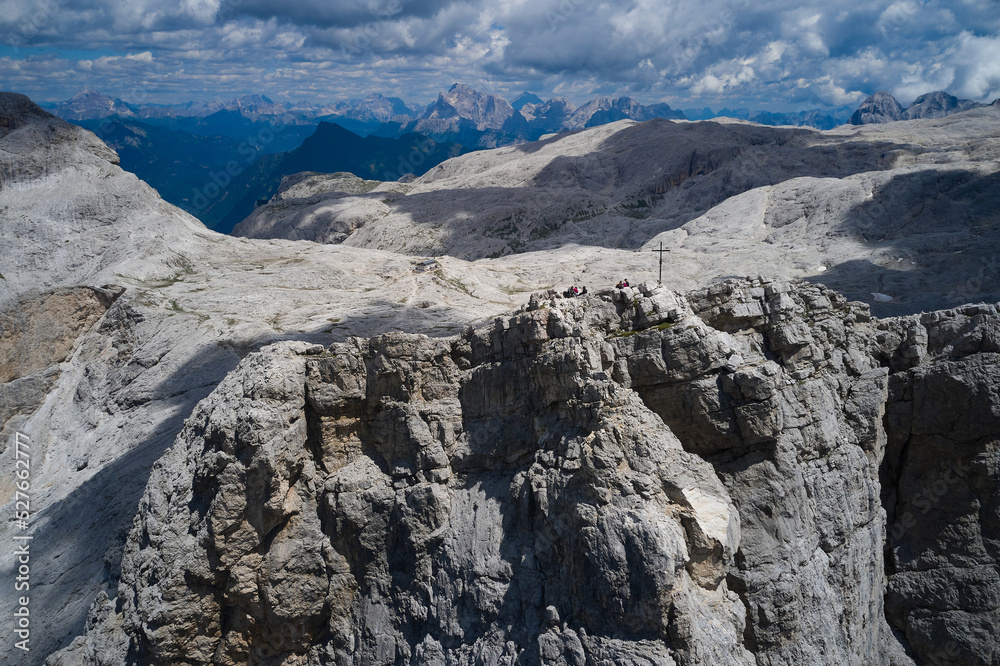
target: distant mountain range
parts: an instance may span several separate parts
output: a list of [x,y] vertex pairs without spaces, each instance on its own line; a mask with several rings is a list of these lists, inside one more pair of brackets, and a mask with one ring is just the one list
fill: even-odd
[[578,108],[564,98],[555,98],[546,102],[532,93],[523,93],[516,98],[514,105],[497,95],[477,91],[463,84],[455,84],[424,111],[420,117],[396,128],[388,124],[378,131],[383,135],[390,135],[395,131],[417,131],[439,139],[451,139],[467,145],[488,148],[535,140],[548,133],[577,130],[626,119],[643,121],[655,118],[685,119],[684,114],[666,104],[644,105],[628,97],[617,98],[599,97]]
[[[904,108],[889,92],[879,91],[867,98],[851,116],[849,122],[854,125],[879,124],[904,120],[911,120],[927,118],[941,118],[956,113],[983,106],[983,105],[968,99],[960,99],[943,91],[930,92],[917,97],[909,107]],[[992,104],[1000,103],[999,99]]]
[[155,187],[166,200],[197,216],[209,227],[226,233],[253,211],[256,202],[270,198],[284,176],[302,171],[349,172],[366,179],[393,180],[409,173],[420,175],[444,160],[472,149],[499,147],[538,139],[546,135],[583,129],[622,120],[738,118],[765,125],[808,126],[826,130],[849,122],[856,125],[923,118],[938,118],[982,105],[939,91],[921,95],[906,109],[886,91],[873,94],[852,114],[850,107],[782,113],[741,109],[674,109],[666,104],[644,105],[628,97],[599,97],[579,107],[563,97],[546,100],[526,91],[510,102],[500,96],[457,83],[424,108],[395,97],[373,94],[359,100],[322,105],[273,101],[261,95],[248,95],[224,102],[192,102],[170,105],[135,104],[88,90],[64,102],[48,105],[55,114],[93,131],[119,153],[122,166]]
[[118,153],[121,167],[133,173],[156,189],[165,200],[198,217],[212,229],[219,220],[204,216],[194,201],[207,184],[228,179],[227,163],[234,162],[241,170],[261,157],[262,151],[239,139],[226,136],[200,136],[187,132],[154,125],[136,119],[117,116],[100,120],[76,120],[75,124],[90,130]]
[[798,126],[813,127],[819,129],[830,129],[847,123],[854,110],[851,106],[843,106],[831,110],[811,109],[792,112],[775,112],[742,108],[733,109],[725,108],[715,111],[707,107],[700,109],[684,109],[684,115],[691,120],[707,120],[721,117],[726,118],[735,118],[770,126]]
[[865,124],[924,118],[937,118],[981,105],[940,91],[923,94],[906,109],[887,92],[876,92],[856,109],[846,106],[830,109],[808,109],[790,112],[724,108],[714,112],[711,108],[677,110],[664,103],[646,105],[628,97],[598,97],[578,107],[562,96],[546,100],[531,92],[523,92],[510,103],[500,95],[479,91],[458,82],[426,106],[375,93],[359,99],[322,105],[306,102],[275,102],[262,95],[248,95],[224,102],[189,102],[181,104],[135,104],[88,90],[64,102],[46,105],[54,114],[72,122],[98,120],[115,116],[203,136],[214,135],[246,140],[265,153],[287,152],[297,147],[322,121],[333,122],[359,135],[395,138],[414,131],[441,141],[460,143],[470,147],[489,148],[535,140],[546,134],[577,130],[626,119],[643,121],[655,118],[705,120],[721,117],[742,119],[764,125],[808,126],[826,130],[844,124]]
[[[734,117],[770,125],[803,125],[826,129],[845,123],[853,110],[847,107],[831,111],[815,109],[793,113],[723,109],[715,113],[709,108],[681,111],[663,103],[645,105],[629,97],[598,97],[578,107],[562,96],[546,100],[531,92],[523,92],[510,103],[500,95],[479,91],[458,82],[426,106],[375,93],[361,99],[321,105],[305,102],[275,102],[261,95],[249,95],[223,102],[189,102],[181,104],[135,104],[88,90],[64,102],[46,105],[54,114],[72,122],[98,120],[114,116],[204,136],[215,135],[250,141],[258,150],[268,153],[286,152],[298,146],[321,121],[333,122],[359,135],[395,138],[416,131],[440,141],[455,142],[471,147],[484,148],[515,144],[537,139],[546,134],[577,130],[626,119],[643,121],[655,118],[700,120],[721,117]],[[271,136],[272,129],[281,128],[281,132]]]

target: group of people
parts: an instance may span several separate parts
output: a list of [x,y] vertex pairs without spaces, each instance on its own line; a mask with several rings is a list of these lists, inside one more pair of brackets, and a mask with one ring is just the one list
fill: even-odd
[[[563,292],[562,295],[565,298],[571,298],[587,294],[587,289],[584,285],[582,289],[574,285]],[[618,282],[615,286],[618,289],[628,288],[630,286],[627,278]]]

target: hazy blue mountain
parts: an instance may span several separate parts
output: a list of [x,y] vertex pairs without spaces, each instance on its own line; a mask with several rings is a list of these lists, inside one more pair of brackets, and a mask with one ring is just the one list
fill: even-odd
[[716,112],[708,107],[698,109],[685,109],[684,114],[691,120],[706,120],[720,117],[737,118],[764,125],[773,126],[796,126],[813,127],[819,129],[829,129],[845,124],[850,118],[853,108],[849,107],[840,107],[832,109],[814,109],[790,112],[774,112],[763,110],[751,110],[747,108],[739,108],[735,109],[723,108]]
[[539,105],[544,104],[545,101],[537,95],[533,93],[525,91],[516,97],[510,104],[516,110],[521,111],[526,104],[534,104]]
[[535,139],[543,134],[561,131],[569,118],[573,115],[577,107],[564,98],[558,97],[546,102],[538,104],[532,103],[525,104],[520,110],[531,130],[531,138]]
[[133,173],[156,189],[165,200],[196,216],[207,226],[214,228],[219,221],[205,214],[205,206],[199,206],[207,187],[225,185],[260,157],[261,151],[245,141],[223,136],[205,136],[149,124],[130,118],[113,117],[100,120],[79,120],[74,123],[90,130],[118,153],[121,167]]
[[367,179],[396,180],[407,172],[420,175],[450,157],[470,151],[465,147],[452,143],[438,143],[419,134],[408,134],[397,138],[361,137],[335,124],[321,122],[303,142],[292,150],[275,153],[246,140],[226,136],[198,134],[156,125],[130,118],[111,117],[99,120],[81,120],[74,123],[90,130],[118,152],[122,168],[135,174],[157,190],[165,200],[194,215],[210,228],[226,233],[252,211],[256,201],[270,197],[283,176],[302,171],[338,172],[346,171]]
[[408,173],[420,175],[447,159],[471,151],[467,147],[451,142],[439,142],[418,133],[408,133],[396,138],[371,136],[361,137],[334,123],[321,122],[314,133],[293,151],[280,154],[264,154],[239,173],[215,197],[203,196],[207,201],[195,202],[203,205],[203,215],[214,222],[209,226],[225,234],[252,212],[257,202],[268,199],[277,188],[283,176],[306,171],[326,173],[349,172],[364,179],[396,180]]
[[397,97],[388,97],[375,93],[367,96],[361,101],[342,114],[346,118],[364,121],[374,121],[385,122],[395,118],[417,118],[422,108],[417,105],[412,105]]
[[[366,136],[376,133],[385,123],[391,123],[391,127],[400,127],[411,120],[418,118],[422,110],[420,105],[408,103],[397,97],[387,97],[380,94],[371,94],[359,102],[341,105],[335,112],[318,117],[317,120],[335,123],[360,136]],[[390,132],[394,137],[398,132]]]
[[572,130],[601,125],[625,119],[640,121],[650,120],[654,118],[677,119],[686,119],[685,113],[675,110],[666,104],[644,105],[629,97],[621,97],[614,99],[607,97],[599,97],[578,108],[564,123],[563,129]]
[[102,118],[113,116],[134,117],[138,115],[138,108],[120,99],[111,97],[94,91],[82,91],[68,100],[61,103],[42,105],[55,115],[65,120],[72,121],[83,119]]

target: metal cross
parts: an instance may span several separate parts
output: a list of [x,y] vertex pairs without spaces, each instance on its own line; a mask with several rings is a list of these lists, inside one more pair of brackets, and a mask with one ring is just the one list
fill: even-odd
[[664,249],[661,240],[659,249],[652,249],[651,251],[659,253],[659,275],[658,284],[662,284],[662,272],[663,258],[663,254],[670,251],[670,249]]

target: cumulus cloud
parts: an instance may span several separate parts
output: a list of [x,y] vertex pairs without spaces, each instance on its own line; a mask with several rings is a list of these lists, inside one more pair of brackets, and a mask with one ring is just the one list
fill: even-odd
[[186,0],[168,4],[153,0],[0,0],[0,40],[7,45],[9,68],[0,75],[3,85],[51,99],[67,97],[84,85],[122,96],[139,79],[146,88],[206,98],[249,91],[329,97],[379,91],[423,102],[456,80],[507,95],[527,89],[582,101],[595,94],[628,91],[641,99],[683,103],[852,105],[874,90],[888,89],[907,103],[918,94],[937,88],[985,102],[1000,94],[1000,13],[997,0],[876,0],[864,4],[851,0],[701,0],[697,3],[668,0],[359,0]]

